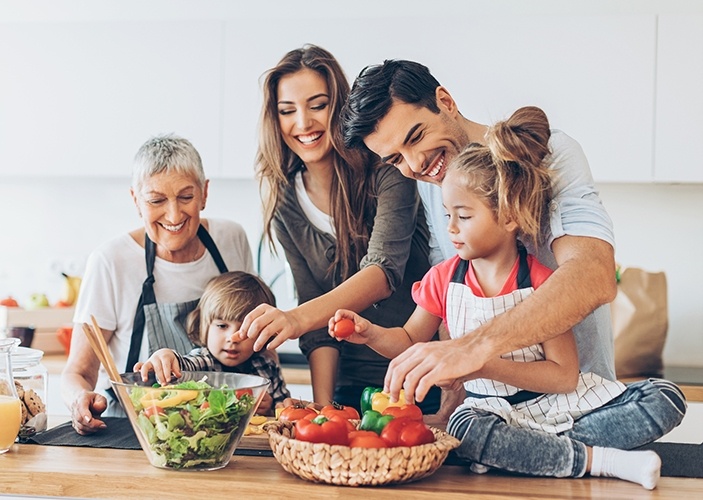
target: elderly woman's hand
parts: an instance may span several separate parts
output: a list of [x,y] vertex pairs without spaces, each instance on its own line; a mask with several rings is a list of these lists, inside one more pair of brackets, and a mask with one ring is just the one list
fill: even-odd
[[284,343],[288,339],[294,339],[300,337],[302,333],[300,325],[292,312],[285,312],[267,304],[261,304],[245,316],[239,331],[235,335],[241,340],[248,338],[256,339],[254,346],[254,351],[259,351],[265,347],[269,349],[275,349]]
[[88,391],[83,391],[76,399],[71,406],[71,414],[72,426],[78,434],[85,435],[91,434],[99,430],[106,428],[106,424],[101,420],[97,418],[107,409],[107,399],[102,395]]

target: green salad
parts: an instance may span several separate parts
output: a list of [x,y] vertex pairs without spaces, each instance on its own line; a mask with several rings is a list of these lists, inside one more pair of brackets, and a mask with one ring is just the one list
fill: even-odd
[[250,414],[255,402],[252,391],[248,389],[234,390],[226,387],[214,388],[204,381],[189,381],[177,385],[149,387],[132,387],[130,395],[137,417],[137,425],[143,431],[152,453],[152,463],[158,467],[181,468],[200,468],[215,467],[230,458],[235,440],[244,430],[245,418]]

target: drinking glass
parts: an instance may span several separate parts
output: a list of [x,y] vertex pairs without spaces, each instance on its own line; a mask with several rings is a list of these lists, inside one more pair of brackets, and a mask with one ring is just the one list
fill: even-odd
[[0,454],[7,452],[12,446],[20,430],[22,416],[21,405],[13,379],[11,361],[11,353],[21,341],[16,338],[0,338]]

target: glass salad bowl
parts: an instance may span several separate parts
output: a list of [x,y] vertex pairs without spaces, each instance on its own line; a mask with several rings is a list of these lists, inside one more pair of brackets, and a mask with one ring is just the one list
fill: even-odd
[[219,372],[192,372],[182,371],[183,375],[166,386],[159,386],[154,379],[143,382],[139,373],[122,373],[122,382],[111,383],[129,419],[142,448],[153,466],[161,468],[184,470],[214,470],[227,466],[250,420],[261,401],[269,384],[267,379],[253,375]]

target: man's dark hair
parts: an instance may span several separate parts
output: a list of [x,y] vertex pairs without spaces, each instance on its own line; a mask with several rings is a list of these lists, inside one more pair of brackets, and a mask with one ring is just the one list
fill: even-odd
[[394,100],[425,107],[435,113],[440,113],[436,101],[436,89],[440,84],[431,74],[428,68],[420,63],[404,60],[385,60],[383,64],[371,65],[363,69],[356,79],[341,113],[341,125],[345,146],[349,148],[364,147],[363,139],[375,131],[378,123],[388,112]]

